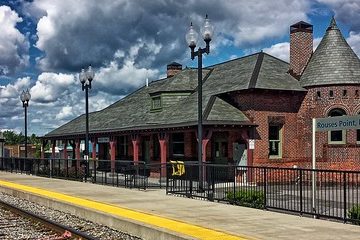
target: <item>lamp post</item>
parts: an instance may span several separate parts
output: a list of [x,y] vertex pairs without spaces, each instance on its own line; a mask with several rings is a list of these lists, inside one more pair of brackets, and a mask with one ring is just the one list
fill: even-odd
[[86,123],[85,142],[85,153],[84,158],[86,162],[85,178],[85,182],[86,180],[88,175],[89,165],[89,129],[88,110],[88,90],[91,89],[91,83],[94,78],[95,73],[92,69],[91,64],[86,72],[84,71],[86,70],[82,69],[79,75],[79,79],[82,85],[82,90],[85,91],[85,98],[86,118]]
[[23,106],[25,113],[25,158],[27,158],[27,108],[29,104],[30,98],[31,100],[31,96],[28,88],[26,92],[23,90],[20,96],[20,98],[23,104]]
[[210,22],[207,14],[205,20],[204,26],[201,30],[202,36],[206,44],[205,48],[199,47],[196,52],[195,50],[197,42],[198,35],[191,22],[190,28],[186,35],[186,40],[191,50],[191,58],[193,61],[196,56],[198,57],[198,151],[199,173],[199,189],[202,190],[203,188],[203,173],[202,150],[202,141],[203,137],[202,124],[202,56],[204,53],[209,54],[210,52],[210,43],[213,33],[213,27]]

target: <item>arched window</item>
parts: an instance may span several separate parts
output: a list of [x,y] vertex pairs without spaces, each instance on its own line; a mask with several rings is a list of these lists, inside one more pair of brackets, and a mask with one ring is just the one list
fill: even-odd
[[[357,129],[357,133],[356,138],[357,144],[360,144],[360,129]],[[360,115],[360,112],[357,114]]]
[[[337,130],[333,131],[329,131],[328,136],[328,143],[331,144],[342,144],[346,143],[346,130]],[[328,115],[330,117],[334,117],[346,115],[346,113],[343,109],[337,108],[335,108],[330,111]]]

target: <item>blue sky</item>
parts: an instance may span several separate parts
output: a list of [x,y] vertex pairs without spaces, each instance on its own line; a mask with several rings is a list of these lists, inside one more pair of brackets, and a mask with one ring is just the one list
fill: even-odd
[[215,34],[211,44],[211,54],[204,59],[204,66],[210,65],[263,50],[268,53],[287,61],[289,57],[289,25],[302,20],[314,24],[314,47],[319,43],[333,15],[345,38],[356,53],[360,55],[360,0],[279,0],[275,1],[261,0],[227,0],[223,1],[207,0],[151,0],[102,0],[38,0],[28,1],[14,0],[8,1],[0,0],[0,24],[1,28],[0,43],[0,130],[10,129],[19,132],[24,130],[24,113],[19,97],[22,90],[29,88],[32,96],[30,103],[28,132],[42,135],[78,116],[84,112],[84,96],[77,75],[81,68],[92,64],[96,72],[93,88],[90,93],[90,111],[100,110],[145,84],[145,79],[156,80],[165,76],[166,64],[175,61],[185,66],[196,66],[196,62],[190,59],[190,51],[185,42],[185,34],[191,20],[198,29],[207,13],[215,27]]

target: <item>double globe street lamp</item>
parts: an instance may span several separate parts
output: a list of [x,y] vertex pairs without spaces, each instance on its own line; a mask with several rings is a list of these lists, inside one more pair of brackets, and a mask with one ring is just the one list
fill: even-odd
[[84,158],[86,162],[85,177],[85,182],[89,174],[89,119],[88,114],[89,116],[88,109],[88,90],[91,89],[91,83],[94,78],[95,74],[90,64],[87,71],[84,70],[86,69],[82,69],[79,75],[79,79],[82,85],[82,90],[85,91],[85,98],[86,118],[86,122],[85,143],[85,151]]
[[191,58],[193,61],[196,56],[198,57],[198,68],[197,66],[198,74],[198,151],[199,173],[199,189],[202,190],[203,188],[203,173],[202,150],[202,141],[203,137],[202,124],[202,56],[204,53],[209,54],[210,52],[210,42],[212,38],[213,34],[213,27],[209,20],[208,15],[206,15],[204,25],[201,31],[203,39],[206,44],[205,48],[199,47],[196,52],[195,50],[198,38],[198,34],[191,23],[190,28],[186,35],[186,40],[191,50]]
[[27,150],[27,109],[29,105],[29,102],[31,98],[31,95],[28,88],[25,93],[25,90],[24,89],[20,95],[20,100],[22,101],[23,107],[25,111],[25,157],[26,159],[28,155]]

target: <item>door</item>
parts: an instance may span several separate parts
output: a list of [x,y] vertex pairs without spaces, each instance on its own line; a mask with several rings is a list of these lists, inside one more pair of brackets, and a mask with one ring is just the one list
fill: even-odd
[[228,144],[226,140],[222,139],[215,139],[214,144],[214,163],[217,164],[227,164],[228,162]]
[[247,166],[247,152],[246,145],[235,142],[236,143],[233,143],[233,159],[235,164],[240,167]]
[[241,179],[239,180],[243,183],[246,183],[247,181],[247,167],[246,169],[247,163],[247,149],[245,144],[235,142],[234,144],[233,142],[233,159],[236,166],[237,166],[236,171],[236,176]]
[[150,161],[150,139],[146,138],[146,140],[145,138],[142,144],[142,160],[147,163],[151,162]]

